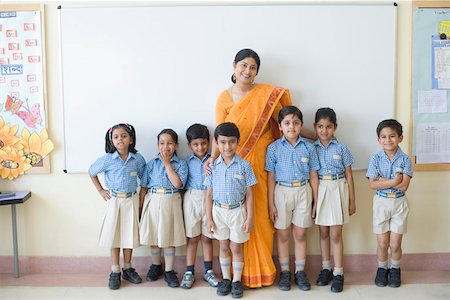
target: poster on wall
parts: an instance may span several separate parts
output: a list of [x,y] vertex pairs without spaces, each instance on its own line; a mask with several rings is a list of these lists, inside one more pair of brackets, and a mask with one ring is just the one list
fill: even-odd
[[48,138],[45,110],[45,104],[44,89],[45,85],[44,68],[41,11],[0,11],[0,174],[1,178],[13,179],[29,170],[34,173],[44,173],[49,172],[49,162],[45,158],[53,148],[53,144]]

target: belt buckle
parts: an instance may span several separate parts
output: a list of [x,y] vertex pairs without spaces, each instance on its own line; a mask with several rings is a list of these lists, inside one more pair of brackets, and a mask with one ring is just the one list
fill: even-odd
[[164,188],[157,188],[156,191],[156,193],[163,194],[164,194],[166,189]]
[[334,177],[330,174],[325,174],[327,175],[323,175],[322,178],[324,180],[332,180],[333,178]]
[[116,192],[116,197],[121,198],[126,198],[127,197],[127,193],[125,192]]
[[397,198],[397,194],[395,193],[387,193],[387,198]]
[[292,183],[291,181],[291,186],[294,187],[300,187],[301,185],[301,181],[293,181]]

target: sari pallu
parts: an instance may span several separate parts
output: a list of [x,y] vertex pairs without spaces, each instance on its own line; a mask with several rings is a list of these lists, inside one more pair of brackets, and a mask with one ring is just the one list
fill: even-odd
[[272,258],[273,250],[273,237],[274,229],[268,213],[267,178],[267,173],[264,169],[267,146],[281,136],[277,122],[278,114],[282,107],[291,104],[290,94],[287,89],[265,84],[261,84],[256,86],[244,97],[235,104],[227,91],[222,92],[217,101],[216,108],[216,123],[233,122],[238,126],[240,133],[240,139],[237,153],[243,158],[250,162],[258,182],[253,188],[255,206],[254,211],[254,228],[250,235],[250,240],[244,244],[244,266],[242,281],[246,286],[253,288],[272,285],[276,276],[276,269]]

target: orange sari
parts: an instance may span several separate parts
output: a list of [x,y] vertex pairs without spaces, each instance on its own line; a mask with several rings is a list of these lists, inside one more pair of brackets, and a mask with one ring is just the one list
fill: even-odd
[[273,250],[273,240],[274,228],[268,213],[268,206],[267,173],[264,169],[266,150],[269,144],[281,136],[277,122],[278,114],[282,107],[291,104],[289,90],[266,84],[258,84],[244,97],[235,104],[227,90],[222,92],[217,99],[216,108],[216,123],[233,122],[238,126],[240,133],[240,139],[237,153],[243,158],[250,162],[258,182],[253,188],[255,206],[254,211],[254,228],[250,235],[250,240],[244,244],[244,266],[242,281],[246,286],[253,288],[272,285],[276,276],[276,269],[272,258]]

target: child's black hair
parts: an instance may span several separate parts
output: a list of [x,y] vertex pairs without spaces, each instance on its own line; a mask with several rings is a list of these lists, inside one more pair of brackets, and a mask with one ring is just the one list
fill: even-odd
[[170,129],[163,129],[157,136],[157,140],[159,143],[159,139],[162,134],[169,134],[177,145],[178,143],[178,136],[176,132],[174,130]]
[[235,137],[239,140],[240,138],[240,133],[238,128],[235,123],[229,122],[225,122],[217,126],[214,132],[214,137],[217,142],[217,140],[218,136]]
[[392,129],[396,131],[396,133],[400,136],[402,136],[403,132],[402,126],[397,120],[393,119],[388,119],[381,121],[378,125],[376,130],[378,138],[380,135],[381,130],[387,127]]
[[193,140],[201,138],[207,139],[209,143],[209,139],[210,137],[208,128],[204,125],[196,123],[196,124],[191,125],[187,130],[186,133],[186,137],[189,143]]
[[117,150],[113,144],[112,139],[112,135],[114,130],[119,128],[123,128],[128,133],[130,137],[132,142],[129,146],[129,152],[133,153],[137,153],[137,149],[135,149],[136,141],[136,135],[134,127],[132,125],[124,123],[119,123],[108,129],[105,136],[105,152],[108,153],[113,153]]
[[320,108],[316,111],[315,118],[315,123],[317,123],[322,119],[327,119],[332,123],[335,125],[337,125],[337,119],[335,111],[331,108],[326,107],[324,108]]
[[281,123],[286,116],[293,114],[297,116],[303,124],[303,115],[299,108],[295,106],[284,106],[280,111],[278,117],[278,123],[281,124]]

